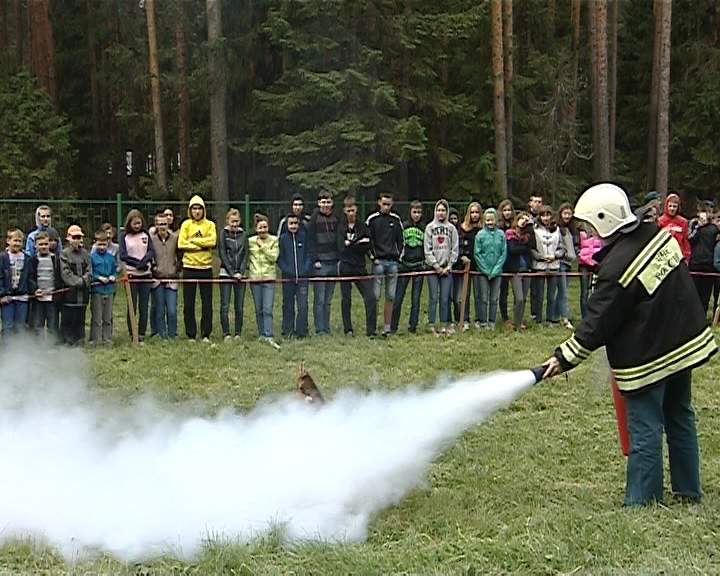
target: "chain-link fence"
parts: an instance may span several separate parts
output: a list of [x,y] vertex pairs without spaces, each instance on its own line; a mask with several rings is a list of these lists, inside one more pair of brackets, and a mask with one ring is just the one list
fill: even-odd
[[[16,227],[27,233],[35,227],[35,209],[41,205],[49,205],[53,213],[53,226],[62,234],[70,224],[79,224],[86,234],[90,235],[104,223],[109,222],[122,230],[127,212],[134,208],[140,210],[150,222],[156,211],[171,208],[176,216],[176,221],[180,222],[187,217],[188,205],[186,201],[129,200],[119,195],[113,200],[49,199],[0,199],[0,230],[2,234],[10,227]],[[253,214],[260,212],[270,217],[271,231],[288,212],[291,203],[287,200],[279,201],[256,201],[247,196],[241,201],[233,201],[225,203],[206,201],[208,217],[219,224],[224,222],[226,208],[231,207],[239,209],[245,222],[251,222]],[[363,199],[358,199],[359,211],[362,218],[374,210],[375,206]],[[395,203],[395,209],[404,218],[408,215],[409,202],[400,201]],[[425,220],[431,219],[434,202],[425,202]],[[450,203],[461,213],[461,219],[466,205]],[[306,210],[311,211],[315,202],[306,202]],[[341,202],[336,208],[341,211]]]

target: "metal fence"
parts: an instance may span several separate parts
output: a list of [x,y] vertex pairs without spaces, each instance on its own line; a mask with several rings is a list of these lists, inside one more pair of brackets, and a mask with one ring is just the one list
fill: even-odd
[[[50,199],[0,199],[0,231],[4,232],[10,227],[16,227],[26,232],[35,227],[35,211],[38,205],[49,205],[53,212],[53,225],[61,234],[71,224],[80,224],[87,236],[106,222],[112,222],[119,230],[123,228],[125,216],[130,209],[139,209],[149,220],[159,210],[169,207],[173,209],[178,222],[186,218],[188,205],[187,201],[170,201],[136,200],[128,199],[119,193],[114,200]],[[245,226],[252,221],[252,215],[258,212],[265,214],[269,217],[272,229],[288,211],[290,202],[286,200],[254,200],[248,194],[240,201],[232,201],[222,204],[212,201],[206,201],[208,217],[219,223],[223,223],[225,218],[225,208],[232,207],[239,209],[244,218]],[[375,205],[362,198],[358,198],[360,216],[363,218],[375,209]],[[398,200],[395,204],[397,211],[404,217],[408,214],[408,202]],[[426,202],[425,219],[431,217],[433,202]],[[456,208],[463,214],[466,205],[455,204]],[[306,201],[306,211],[314,207],[314,202]]]

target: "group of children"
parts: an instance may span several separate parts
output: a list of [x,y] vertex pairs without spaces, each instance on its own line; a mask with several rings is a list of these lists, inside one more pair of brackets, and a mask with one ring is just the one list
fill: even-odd
[[[410,287],[411,301],[408,329],[413,333],[419,328],[422,285],[428,280],[428,321],[432,332],[439,335],[470,328],[470,302],[474,302],[476,328],[494,328],[499,305],[502,320],[522,331],[525,305],[530,292],[532,315],[536,321],[562,322],[569,327],[566,275],[576,259],[588,276],[596,264],[591,258],[601,245],[589,231],[574,229],[571,206],[563,205],[556,215],[534,195],[526,212],[516,212],[509,200],[484,211],[478,202],[469,203],[463,221],[444,199],[436,202],[432,218],[426,225],[421,201],[412,201],[405,223],[393,210],[392,194],[380,193],[377,209],[363,222],[353,197],[344,198],[341,215],[334,212],[332,195],[322,192],[312,215],[305,215],[303,197],[294,195],[289,214],[281,220],[276,236],[270,233],[268,217],[256,214],[251,235],[242,228],[239,210],[230,208],[220,233],[207,217],[203,199],[195,195],[188,204],[188,216],[177,229],[172,209],[157,212],[150,227],[139,210],[130,210],[118,244],[113,242],[115,230],[108,222],[95,232],[90,250],[85,249],[83,232],[77,224],[68,227],[64,247],[51,222],[51,208],[43,205],[36,210],[36,226],[23,246],[23,232],[15,228],[7,231],[7,251],[0,253],[0,299],[5,336],[27,326],[36,332],[56,333],[66,344],[77,345],[85,340],[86,307],[91,304],[90,343],[105,344],[112,342],[113,300],[117,277],[127,276],[140,342],[148,332],[161,338],[176,338],[178,290],[182,284],[185,334],[191,340],[209,341],[213,327],[213,283],[220,283],[220,321],[224,339],[238,338],[242,331],[246,284],[251,289],[259,338],[274,348],[280,348],[274,337],[273,309],[278,268],[282,290],[282,336],[302,338],[308,335],[309,286],[313,286],[313,310],[315,334],[330,334],[330,309],[335,283],[340,276],[342,322],[345,335],[354,335],[351,310],[353,283],[363,299],[366,335],[376,336],[378,320],[377,303],[382,302],[382,336],[398,331],[404,297]],[[198,290],[202,306],[199,330],[194,309]],[[510,288],[515,296],[512,317],[508,318],[507,299]],[[589,282],[584,274],[580,279],[584,300]],[[469,278],[468,296],[463,299],[463,278]],[[214,277],[213,264],[219,256],[219,279]],[[234,308],[234,325],[230,325],[230,302]],[[128,331],[133,330],[128,312]]]

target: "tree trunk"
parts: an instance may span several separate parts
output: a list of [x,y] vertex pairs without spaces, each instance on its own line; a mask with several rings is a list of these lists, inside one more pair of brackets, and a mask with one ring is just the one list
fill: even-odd
[[594,13],[594,35],[593,48],[596,52],[594,72],[593,87],[596,103],[595,125],[593,126],[594,142],[597,146],[593,151],[594,167],[594,176],[596,181],[607,181],[610,177],[609,146],[608,78],[607,29],[607,6],[604,0],[594,0],[591,9]]
[[160,85],[160,78],[157,47],[157,41],[155,17],[155,0],[145,0],[145,7],[147,24],[149,55],[149,65],[152,105],[154,122],[156,173],[156,181],[159,188],[163,191],[167,191],[167,182],[165,158]]
[[17,70],[22,69],[24,62],[24,52],[23,48],[24,36],[24,24],[22,0],[15,0],[14,4],[15,26],[15,46],[16,66]]
[[663,6],[666,0],[654,0],[655,30],[653,45],[653,53],[652,76],[650,94],[648,131],[647,176],[647,190],[654,190],[656,186],[656,170],[658,101],[661,45],[662,19]]
[[4,57],[4,53],[8,46],[8,31],[7,4],[7,0],[0,0],[0,54]]
[[666,196],[668,189],[669,122],[670,102],[671,31],[671,22],[672,4],[671,0],[665,0],[662,12],[662,27],[660,39],[661,48],[660,53],[658,87],[657,147],[656,152],[656,169],[655,188],[662,197]]
[[[443,55],[440,65],[440,77],[441,85],[444,96],[448,94],[449,86],[449,76],[448,61],[450,57],[448,53],[448,40],[447,35],[443,33],[441,36],[441,44]],[[446,197],[447,182],[446,167],[441,158],[438,158],[437,165],[437,186],[436,190],[440,193],[441,197]],[[438,119],[438,146],[444,150],[447,148],[447,119],[446,115],[441,115]]]
[[618,21],[620,0],[610,0],[610,17],[608,27],[608,45],[609,59],[608,82],[609,112],[609,161],[611,172],[614,163],[615,147],[616,119],[617,81],[618,30]]
[[547,38],[549,42],[552,42],[555,37],[556,25],[556,0],[547,0],[546,24],[547,30]]
[[571,40],[572,62],[572,94],[569,105],[570,125],[570,144],[571,150],[575,150],[575,138],[577,121],[578,87],[579,53],[581,22],[581,0],[572,0],[571,7],[571,15],[572,33]]
[[209,59],[208,66],[208,85],[210,101],[211,159],[212,172],[213,194],[214,199],[221,203],[220,210],[229,199],[228,176],[227,143],[226,110],[226,76],[222,28],[221,0],[206,0],[206,6],[208,26]]
[[93,0],[86,0],[87,18],[88,53],[91,102],[93,137],[95,143],[100,142],[100,100],[98,84],[98,77],[97,50],[95,32],[96,26]]
[[49,0],[28,0],[28,15],[30,39],[30,49],[31,69],[39,84],[50,96],[56,109],[58,108],[54,61],[54,49],[52,25],[50,21],[49,6]]
[[187,50],[185,32],[185,24],[183,4],[183,0],[176,1],[177,11],[175,29],[175,51],[178,80],[178,94],[179,98],[178,117],[179,168],[182,176],[189,179],[191,175],[190,154],[190,100],[187,79]]
[[513,56],[514,58],[513,35],[514,31],[513,22],[513,7],[512,0],[503,0],[503,41],[504,59],[503,57],[504,71],[505,113],[507,177],[507,191],[508,195],[512,195],[513,174],[513,156],[514,152],[513,137],[513,87],[514,67]]
[[496,169],[495,174],[495,189],[499,197],[504,198],[508,197],[507,176],[507,147],[505,122],[504,89],[503,39],[502,18],[502,0],[491,0],[492,69],[494,93],[494,120]]

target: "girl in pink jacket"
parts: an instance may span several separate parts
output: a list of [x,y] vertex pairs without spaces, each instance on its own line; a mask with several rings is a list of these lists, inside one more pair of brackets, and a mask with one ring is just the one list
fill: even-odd
[[582,319],[586,316],[587,304],[592,277],[596,270],[598,265],[593,257],[603,246],[601,238],[595,234],[593,229],[589,226],[583,226],[579,233],[580,243],[578,258],[581,290],[580,291],[580,306]]

